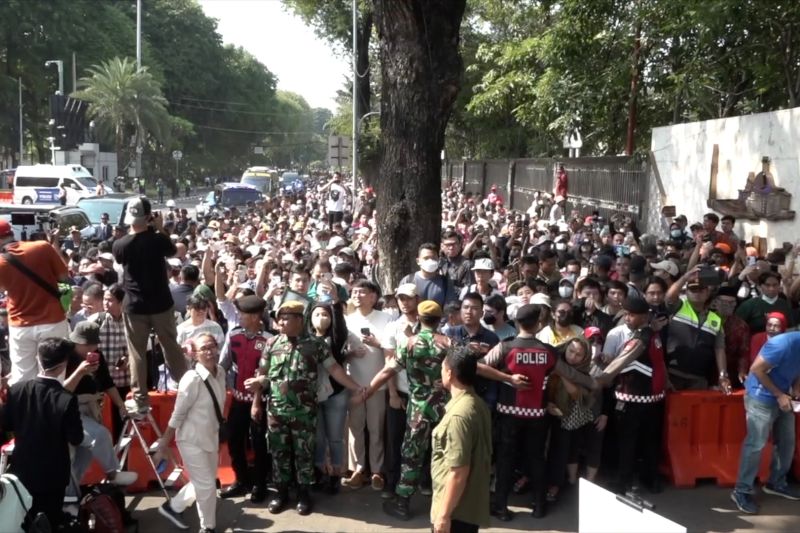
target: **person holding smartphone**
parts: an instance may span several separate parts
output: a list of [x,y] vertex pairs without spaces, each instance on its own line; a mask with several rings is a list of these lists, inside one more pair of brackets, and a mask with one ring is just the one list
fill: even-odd
[[[112,437],[109,431],[102,423],[102,412],[101,401],[106,393],[118,411],[125,413],[125,405],[111,377],[107,362],[98,348],[100,343],[100,327],[96,322],[85,321],[78,323],[68,338],[74,345],[74,355],[68,360],[64,388],[77,396],[81,420],[84,430],[84,441],[76,450],[72,465],[73,479],[79,481],[90,465],[93,458],[98,461],[106,474],[108,481],[116,485],[126,486],[135,482],[138,477],[135,472],[122,471],[114,450]],[[72,480],[66,494],[75,498],[75,504],[80,496],[80,490]]]

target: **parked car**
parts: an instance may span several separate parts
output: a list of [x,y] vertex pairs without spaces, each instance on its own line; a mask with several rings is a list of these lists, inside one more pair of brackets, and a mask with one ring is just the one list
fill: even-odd
[[216,210],[233,207],[245,207],[250,202],[260,202],[263,198],[262,193],[254,187],[242,183],[226,182],[215,186],[213,191],[209,192],[203,200],[196,207],[196,212],[198,217],[205,216]]
[[96,225],[100,224],[101,215],[104,213],[109,213],[109,223],[113,225],[125,225],[124,220],[127,206],[130,201],[139,198],[138,195],[127,193],[113,193],[98,197],[88,197],[79,199],[76,205],[85,211],[92,225]]
[[0,219],[8,221],[11,225],[16,240],[38,240],[44,238],[44,233],[56,227],[60,230],[62,241],[70,236],[70,228],[75,225],[80,231],[83,239],[92,239],[96,232],[85,212],[78,206],[43,206],[8,204],[0,204]]

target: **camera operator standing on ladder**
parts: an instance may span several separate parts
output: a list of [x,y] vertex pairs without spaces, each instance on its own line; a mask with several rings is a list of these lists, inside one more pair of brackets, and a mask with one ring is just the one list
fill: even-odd
[[123,318],[130,362],[132,400],[125,401],[129,414],[146,414],[149,407],[147,384],[146,350],[150,331],[154,330],[163,349],[166,364],[174,380],[179,381],[186,370],[186,364],[183,353],[177,342],[177,335],[173,301],[169,287],[165,259],[175,255],[177,250],[163,227],[163,220],[160,212],[152,212],[150,201],[142,197],[128,203],[125,222],[130,225],[130,233],[113,244],[113,254],[116,260],[124,269],[122,284],[126,294],[123,304]]

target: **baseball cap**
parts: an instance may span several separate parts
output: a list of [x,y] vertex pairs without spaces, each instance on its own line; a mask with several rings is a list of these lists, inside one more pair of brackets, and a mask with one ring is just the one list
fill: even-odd
[[653,270],[662,270],[666,272],[673,277],[678,277],[679,273],[678,266],[672,261],[668,260],[664,260],[656,263],[651,263],[650,265]]
[[329,241],[326,249],[330,251],[336,249],[334,248],[342,247],[346,245],[346,241],[341,237],[337,236],[333,236]]
[[152,214],[152,208],[150,202],[146,197],[139,197],[129,202],[126,211],[126,215],[124,220],[125,224],[140,224],[146,222],[148,217]]
[[636,314],[645,314],[649,312],[649,307],[647,303],[644,299],[637,297],[628,297],[625,301],[623,305],[623,309],[631,313]]
[[94,322],[88,321],[82,321],[77,324],[69,336],[69,340],[77,344],[90,345],[98,345],[100,342],[100,330],[99,325]]
[[416,285],[413,283],[405,283],[398,286],[395,292],[395,296],[403,295],[409,297],[416,297],[417,295]]
[[4,220],[0,220],[0,238],[6,237],[12,235],[13,235],[13,231],[8,221]]
[[475,271],[476,270],[485,270],[494,271],[494,265],[492,260],[488,258],[480,258],[476,259],[474,265],[471,270]]

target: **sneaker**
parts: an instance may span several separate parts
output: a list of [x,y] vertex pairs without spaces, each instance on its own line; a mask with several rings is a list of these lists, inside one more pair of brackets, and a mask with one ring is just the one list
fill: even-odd
[[377,491],[381,491],[384,487],[384,480],[380,474],[373,474],[371,478],[371,486],[372,490]]
[[183,522],[182,513],[178,513],[173,510],[171,506],[169,501],[165,501],[159,508],[159,514],[160,514],[169,520],[179,529],[186,530],[190,527]]
[[138,478],[138,474],[135,472],[118,470],[114,473],[113,477],[109,477],[109,482],[114,485],[119,486],[128,486],[136,482]]
[[134,399],[125,400],[124,405],[128,415],[134,418],[141,418],[145,416],[149,411],[149,405],[146,403],[141,403]]
[[793,489],[787,485],[781,487],[777,487],[768,483],[762,487],[762,491],[767,494],[778,496],[791,500],[800,500],[800,494],[797,490]]
[[367,480],[365,476],[362,472],[356,471],[351,477],[342,481],[342,485],[343,485],[351,489],[359,489],[367,484]]
[[759,510],[758,506],[751,495],[735,491],[733,491],[730,497],[740,511],[747,514],[757,514]]

